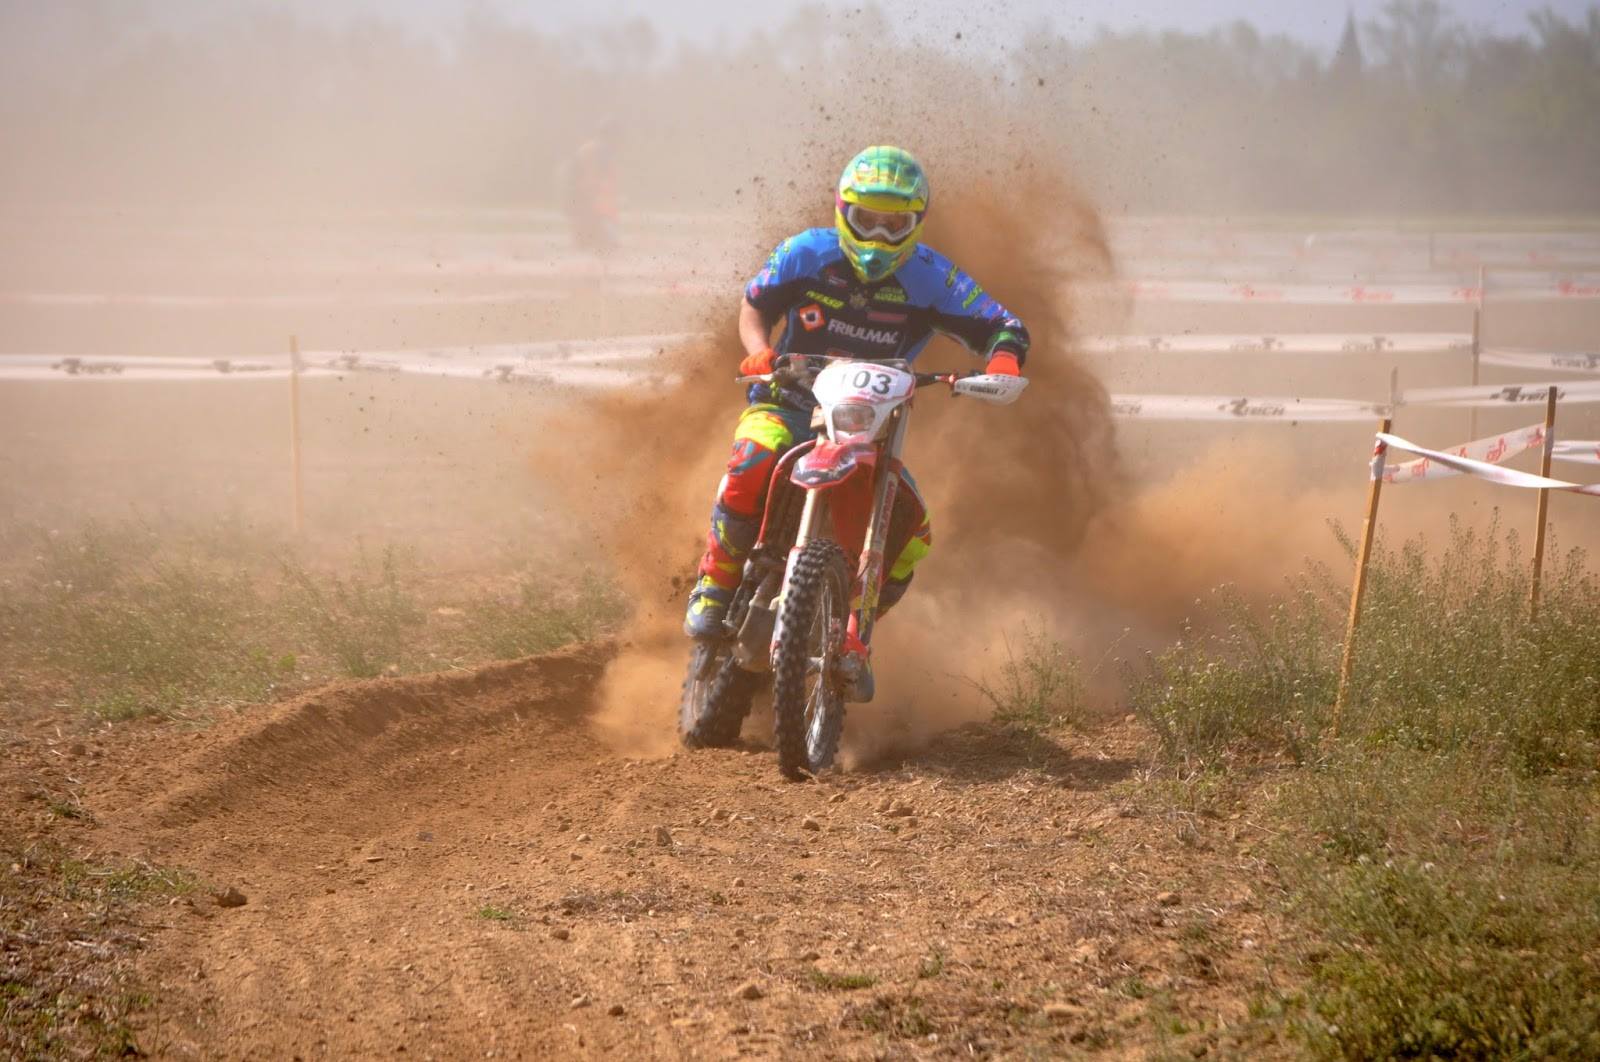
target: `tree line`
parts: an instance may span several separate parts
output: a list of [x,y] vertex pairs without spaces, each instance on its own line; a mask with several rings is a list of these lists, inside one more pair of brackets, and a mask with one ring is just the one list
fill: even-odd
[[1239,22],[1207,32],[1107,32],[1072,40],[1044,25],[1021,26],[1004,49],[960,39],[960,29],[921,25],[908,32],[876,7],[813,6],[741,41],[668,45],[645,20],[556,34],[476,8],[433,36],[379,19],[337,24],[307,21],[267,9],[222,9],[158,30],[129,17],[132,5],[79,0],[43,5],[7,0],[0,7],[0,133],[10,149],[0,188],[6,201],[487,205],[555,205],[560,164],[608,116],[617,123],[626,200],[635,207],[701,209],[828,182],[858,143],[891,140],[1003,177],[1008,167],[1067,167],[1106,209],[1152,212],[1573,213],[1600,210],[1600,7],[1575,20],[1541,10],[1514,36],[1473,30],[1437,0],[1393,0],[1330,55]]

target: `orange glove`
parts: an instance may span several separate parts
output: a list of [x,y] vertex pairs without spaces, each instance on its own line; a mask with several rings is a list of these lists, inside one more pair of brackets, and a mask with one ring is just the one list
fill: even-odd
[[776,358],[775,352],[770,348],[765,348],[756,354],[749,354],[740,362],[739,373],[743,376],[756,376],[769,374],[773,371]]
[[1012,376],[1020,376],[1020,366],[1016,355],[1008,351],[1000,351],[991,355],[987,362],[985,369],[985,373]]

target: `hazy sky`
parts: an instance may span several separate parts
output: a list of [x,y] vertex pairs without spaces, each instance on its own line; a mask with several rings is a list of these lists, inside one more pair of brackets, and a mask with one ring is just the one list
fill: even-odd
[[[1176,28],[1198,32],[1242,18],[1264,33],[1289,33],[1312,45],[1332,49],[1351,9],[1360,20],[1376,16],[1387,0],[1045,0],[880,0],[879,6],[909,29],[952,32],[967,25],[976,37],[993,38],[1049,20],[1072,37],[1090,35],[1102,26],[1119,30]],[[517,20],[557,30],[622,17],[644,17],[656,24],[666,37],[710,41],[719,33],[735,37],[765,25],[780,24],[803,0],[588,0],[580,4],[560,0],[281,0],[278,4],[324,18],[341,19],[360,14],[379,14],[425,27],[447,25],[473,6],[499,11]],[[1445,0],[1445,6],[1470,25],[1503,33],[1523,32],[1530,12],[1545,7],[1577,20],[1596,0]],[[843,12],[858,6],[860,0],[820,0],[825,6]]]

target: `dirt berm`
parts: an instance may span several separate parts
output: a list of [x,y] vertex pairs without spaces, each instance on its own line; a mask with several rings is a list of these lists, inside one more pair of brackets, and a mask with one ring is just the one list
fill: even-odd
[[[1235,1047],[1215,1030],[1246,1019],[1246,985],[1260,982],[1254,948],[1282,930],[1252,902],[1260,873],[1240,824],[1148,811],[1138,798],[1145,736],[1128,721],[1062,737],[970,724],[899,762],[873,764],[805,785],[780,783],[770,751],[756,747],[639,761],[615,756],[590,726],[597,679],[614,649],[597,644],[475,671],[340,684],[197,731],[155,722],[108,731],[74,776],[88,815],[71,826],[82,851],[191,869],[207,886],[152,913],[135,964],[153,1002],[136,1020],[139,1045],[155,1057],[199,1058],[870,1057],[1099,1053],[1106,1058]],[[17,748],[48,774],[47,738]],[[223,907],[213,894],[230,888],[247,902]]]

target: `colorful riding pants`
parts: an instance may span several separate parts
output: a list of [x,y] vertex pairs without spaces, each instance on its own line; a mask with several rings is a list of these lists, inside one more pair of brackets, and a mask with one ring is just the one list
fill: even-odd
[[[713,511],[706,551],[698,571],[727,593],[737,589],[742,579],[743,559],[757,538],[775,461],[796,441],[810,434],[810,412],[757,402],[743,412],[736,427],[733,447]],[[926,506],[909,472],[902,471],[893,509],[885,555],[892,559],[883,590],[882,608],[899,599],[916,566],[931,548],[931,528]]]

